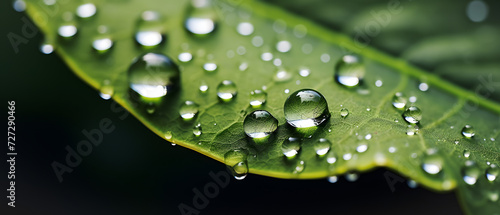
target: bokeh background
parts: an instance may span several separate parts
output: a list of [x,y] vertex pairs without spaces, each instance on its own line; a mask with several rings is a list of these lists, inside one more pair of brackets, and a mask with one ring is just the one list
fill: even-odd
[[[16,100],[16,138],[18,155],[16,165],[16,209],[7,207],[7,162],[0,162],[2,172],[0,177],[2,202],[0,214],[181,214],[177,206],[182,203],[192,206],[193,188],[202,189],[208,183],[212,182],[208,172],[225,171],[225,165],[195,152],[179,146],[173,146],[151,132],[131,115],[121,120],[118,113],[111,111],[112,102],[100,98],[97,91],[90,87],[72,73],[56,54],[45,55],[38,50],[44,36],[40,32],[26,44],[21,45],[17,55],[13,50],[6,35],[10,32],[20,34],[24,13],[14,12],[11,0],[0,2],[1,37],[0,50],[1,86],[1,100],[4,104],[2,128],[6,130],[7,114],[7,101]],[[436,193],[420,187],[411,190],[405,182],[395,184],[396,190],[392,192],[384,176],[385,168],[361,174],[357,182],[349,182],[342,177],[335,183],[330,183],[326,180],[284,180],[255,175],[250,175],[242,181],[232,179],[228,187],[221,189],[218,194],[200,214],[462,214],[459,204],[454,193]],[[305,1],[293,0],[287,1],[267,0],[272,3],[309,18],[329,28],[350,34],[350,15],[359,12],[357,5],[375,4],[385,4],[389,1],[333,1],[321,0]],[[78,142],[86,139],[81,130],[98,128],[99,121],[105,118],[112,120],[116,130],[105,136],[100,146],[94,147],[93,151],[72,173],[64,175],[64,181],[60,184],[51,166],[52,161],[64,162],[67,146],[75,147]],[[443,1],[459,15],[452,14],[446,8],[422,7],[422,19],[426,13],[440,13],[442,17],[461,15],[463,26],[446,18],[442,25],[458,25],[451,33],[464,32],[482,25],[495,25],[499,23],[499,1],[486,1],[490,12],[483,23],[469,21],[465,10],[469,1]],[[425,37],[443,33],[439,27],[435,32],[409,33],[398,35],[405,38],[396,44],[385,45],[395,34],[383,33],[369,44],[396,56],[402,55],[402,50],[406,50],[410,44]],[[352,11],[335,11],[337,4],[346,4]],[[7,160],[5,140],[0,148],[2,160]],[[322,11],[314,12],[313,4],[324,4]],[[335,16],[347,18],[336,21]],[[431,69],[434,65],[421,65]]]

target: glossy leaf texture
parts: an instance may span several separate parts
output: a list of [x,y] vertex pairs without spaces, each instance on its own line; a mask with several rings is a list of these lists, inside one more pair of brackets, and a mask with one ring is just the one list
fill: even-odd
[[[364,171],[380,166],[387,167],[435,191],[458,189],[468,212],[491,214],[499,212],[500,179],[497,173],[500,162],[500,146],[497,140],[500,129],[500,105],[471,90],[467,90],[441,77],[414,67],[402,58],[395,58],[367,46],[361,47],[347,36],[322,27],[279,8],[255,1],[225,1],[221,0],[173,1],[150,0],[140,1],[92,1],[93,6],[80,7],[88,1],[57,1],[49,6],[41,1],[29,0],[27,4],[27,12],[46,35],[46,40],[77,74],[106,98],[111,97],[127,109],[151,130],[168,141],[189,148],[232,166],[236,177],[243,178],[247,172],[282,178],[308,179]],[[289,108],[293,115],[283,112],[288,97],[303,89],[309,89],[307,96],[322,95],[326,101],[311,109]],[[289,120],[306,116],[315,118],[316,127],[298,130],[285,120],[285,114]],[[418,48],[408,52],[408,59],[422,59]],[[446,41],[437,39],[432,41],[446,49]],[[473,75],[469,70],[455,76]],[[250,127],[244,130],[244,121]],[[268,112],[253,112],[261,109]],[[246,122],[246,116],[253,116]]]

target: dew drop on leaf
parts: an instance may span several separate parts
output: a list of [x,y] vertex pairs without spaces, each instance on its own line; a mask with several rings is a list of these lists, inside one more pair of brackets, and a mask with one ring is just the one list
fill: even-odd
[[327,178],[328,182],[332,183],[336,183],[338,181],[338,177],[336,176],[331,176]]
[[191,53],[187,52],[183,52],[178,55],[178,59],[179,61],[184,63],[189,62],[191,61],[193,57]]
[[228,80],[224,80],[218,85],[217,90],[217,95],[219,98],[221,100],[225,102],[231,101],[237,94],[237,90],[236,86],[233,82]]
[[199,105],[192,101],[185,101],[181,106],[179,110],[179,113],[182,118],[186,120],[190,120],[194,118],[198,112],[199,110]]
[[162,54],[154,53],[147,53],[135,58],[128,70],[128,79],[130,88],[143,97],[148,98],[160,98],[175,90],[180,85],[180,73],[177,65],[168,57]]
[[422,160],[422,164],[421,166],[423,170],[427,173],[432,175],[436,175],[442,171],[443,165],[443,159],[439,156],[441,155],[437,154],[436,150],[432,150],[432,151],[423,155]]
[[469,138],[473,138],[471,137],[475,136],[475,132],[472,126],[468,125],[465,125],[462,130],[461,132],[464,137]]
[[243,123],[244,130],[247,135],[252,138],[264,138],[275,132],[278,126],[278,120],[274,117],[267,111],[263,110],[256,110],[246,116]]
[[393,97],[392,101],[392,105],[396,108],[402,110],[403,110],[408,102],[408,100],[401,92],[397,92]]
[[408,123],[415,124],[419,123],[422,118],[422,114],[420,109],[419,108],[415,106],[412,106],[408,108],[403,112],[403,117]]
[[353,182],[358,180],[359,178],[359,174],[352,172],[348,173],[345,176],[346,180],[350,182]]
[[470,152],[469,150],[464,150],[463,155],[465,158],[469,158],[471,153]]
[[319,138],[314,144],[314,149],[317,155],[321,157],[325,155],[329,152],[331,146],[331,142],[328,140],[324,138]]
[[303,77],[308,77],[310,74],[310,69],[306,68],[301,68],[299,71],[299,75]]
[[77,25],[72,22],[62,24],[58,29],[58,35],[64,38],[70,38],[74,37],[77,34],[78,30],[76,26]]
[[53,52],[54,50],[54,46],[50,43],[46,42],[44,42],[40,45],[40,49],[41,53],[49,55],[48,54],[54,53]]
[[83,4],[77,7],[76,14],[81,18],[87,18],[91,17],[95,15],[97,11],[97,9],[95,5],[91,3],[85,3],[87,4]]
[[491,164],[486,170],[485,175],[488,181],[493,182],[495,182],[500,174],[500,167],[494,164]]
[[250,102],[249,102],[251,106],[255,108],[258,107],[262,106],[266,101],[267,97],[267,93],[261,90],[255,90],[250,93]]
[[217,14],[212,5],[212,0],[194,0],[185,20],[184,25],[187,31],[195,35],[207,35],[211,33],[216,29],[217,23]]
[[298,128],[307,128],[317,126],[323,123],[329,119],[330,115],[327,102],[323,95],[316,91],[311,89],[303,89],[295,92],[290,95],[285,102],[284,107],[284,112],[286,120],[291,126]]
[[347,87],[352,87],[360,85],[365,75],[365,67],[360,57],[356,55],[344,55],[337,63],[334,69],[335,80],[340,84]]
[[302,161],[297,162],[297,164],[294,169],[293,174],[298,174],[303,172],[305,168],[306,164],[305,166],[305,161],[301,160]]
[[462,176],[465,183],[469,185],[475,185],[478,179],[481,174],[481,170],[480,169],[475,162],[469,160],[468,162],[467,160],[462,170]]
[[251,35],[254,31],[254,27],[251,23],[247,22],[242,22],[237,25],[237,32],[242,35],[245,36]]
[[141,14],[136,28],[135,39],[137,43],[145,47],[154,47],[162,43],[165,39],[165,31],[164,24],[162,21],[161,15],[155,11],[146,11]]
[[285,82],[291,80],[293,76],[292,73],[291,73],[286,70],[282,68],[281,68],[277,70],[275,76],[274,75],[274,80],[277,82]]
[[202,133],[202,128],[200,123],[198,123],[198,124],[194,126],[193,131],[194,136],[199,137]]
[[349,110],[347,108],[343,108],[340,110],[340,114],[342,118],[346,118],[349,114]]
[[216,70],[217,70],[218,67],[216,63],[212,62],[208,62],[203,65],[203,69],[208,72],[212,72]]
[[108,80],[104,80],[101,85],[100,90],[100,97],[104,99],[104,100],[108,100],[113,96],[114,92],[113,86],[112,86],[110,81]]
[[282,147],[282,151],[286,158],[293,158],[300,152],[301,146],[301,142],[299,138],[291,137],[289,137],[283,142]]
[[292,47],[292,45],[289,41],[285,40],[281,40],[283,41],[279,41],[276,45],[276,46],[277,51],[284,53],[289,52]]
[[368,147],[369,146],[365,143],[363,143],[361,144],[356,147],[356,151],[359,153],[362,153],[367,151]]
[[227,152],[224,156],[224,162],[228,167],[231,171],[236,180],[240,180],[244,179],[247,175],[248,174],[248,170],[247,157],[248,153],[246,150],[242,149],[235,149]]
[[418,130],[418,127],[413,125],[408,125],[407,128],[406,134],[409,136],[413,136],[413,135],[417,134]]

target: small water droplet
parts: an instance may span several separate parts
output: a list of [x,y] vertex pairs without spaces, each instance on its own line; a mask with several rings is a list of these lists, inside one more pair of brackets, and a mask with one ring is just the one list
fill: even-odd
[[210,0],[201,0],[199,1],[193,1],[192,7],[191,7],[185,20],[184,25],[187,31],[195,35],[208,35],[213,32],[214,32],[217,26],[217,15],[216,11],[212,8],[212,4]]
[[299,71],[299,75],[303,77],[308,77],[310,74],[310,70],[307,68],[301,68]]
[[408,124],[406,134],[410,136],[412,136],[416,134],[417,134],[419,128],[417,126],[409,125]]
[[250,93],[250,105],[255,108],[258,107],[259,107],[265,103],[267,98],[267,93],[261,90],[255,90]]
[[324,63],[328,63],[330,60],[330,55],[326,53],[325,53],[320,56],[320,60]]
[[392,101],[392,105],[396,108],[401,110],[404,109],[404,108],[408,102],[408,100],[401,92],[397,92],[393,97]]
[[242,35],[245,36],[251,35],[254,31],[254,27],[251,23],[247,22],[242,22],[238,24],[237,28],[237,32]]
[[486,170],[485,175],[488,181],[492,182],[496,181],[500,174],[500,167],[494,164],[491,164]]
[[463,155],[465,158],[469,158],[471,153],[469,152],[471,151],[465,150],[464,149]]
[[330,115],[327,102],[323,95],[318,92],[314,90],[308,89],[303,89],[295,92],[290,95],[285,102],[284,107],[284,112],[286,120],[291,126],[298,128],[307,128],[320,125],[321,124],[329,119]]
[[330,149],[331,145],[331,142],[328,140],[324,138],[319,138],[314,144],[314,150],[315,150],[317,155],[321,157],[327,154]]
[[26,4],[24,0],[15,0],[13,3],[13,9],[18,12],[22,12],[25,11],[26,7]]
[[347,153],[343,155],[342,158],[346,161],[347,161],[352,159],[352,154],[351,153]]
[[246,150],[240,149],[234,149],[236,150],[231,150],[227,152],[224,156],[224,162],[228,167],[231,171],[236,180],[241,180],[243,179],[247,176],[248,172],[248,168],[247,159],[248,153]]
[[282,68],[278,69],[274,77],[274,81],[279,82],[285,82],[291,80],[293,76],[292,73],[291,73],[286,70]]
[[310,54],[313,50],[313,46],[311,44],[308,43],[304,44],[301,48],[301,49],[304,54]]
[[76,13],[80,18],[87,18],[91,17],[95,15],[97,11],[97,9],[95,5],[91,3],[85,3],[87,4],[83,4],[79,6],[78,7]]
[[276,45],[276,49],[280,52],[284,53],[289,52],[292,47],[292,45],[289,41],[285,40],[281,40],[283,41],[279,41]]
[[208,62],[203,65],[203,69],[208,72],[212,72],[216,70],[217,70],[218,67],[216,63],[210,62]]
[[113,42],[110,36],[105,34],[100,34],[102,35],[97,36],[92,43],[92,47],[97,51],[101,53],[103,53],[111,49],[114,43]]
[[164,139],[171,140],[172,138],[173,137],[171,132],[169,131],[167,131],[164,136],[166,138]]
[[359,153],[363,153],[363,152],[367,151],[368,147],[368,145],[364,143],[359,145],[358,145],[356,149],[357,152]]
[[378,80],[375,82],[375,86],[377,87],[381,87],[383,84],[382,80]]
[[443,164],[443,160],[439,154],[438,155],[436,151],[432,151],[424,155],[422,161],[422,169],[427,173],[433,175],[435,175],[441,172],[442,170]]
[[349,110],[347,108],[343,108],[340,110],[340,114],[342,118],[346,118],[349,114]]
[[286,30],[286,22],[284,20],[278,19],[280,20],[276,20],[273,24],[273,28],[276,33],[284,33]]
[[467,138],[471,138],[475,136],[475,132],[472,126],[468,125],[465,125],[461,132],[463,136]]
[[273,58],[273,54],[269,52],[265,52],[261,55],[261,59],[264,61],[271,61]]
[[199,89],[201,93],[205,93],[207,92],[209,88],[207,84],[205,83],[207,82],[202,81],[201,85],[200,85]]
[[297,162],[297,166],[296,164],[294,171],[293,172],[293,174],[298,174],[303,172],[305,168],[305,162],[301,160],[302,161]]
[[262,37],[260,36],[256,36],[252,38],[252,45],[254,45],[256,47],[260,47],[262,46],[264,42]]
[[419,108],[415,106],[412,106],[408,108],[403,112],[403,117],[408,123],[415,124],[419,123],[422,118],[422,114],[420,109]]
[[407,183],[408,187],[413,189],[417,188],[418,185],[416,181],[412,180],[408,180]]
[[189,62],[191,61],[193,57],[191,53],[187,52],[183,52],[178,55],[178,59],[179,61],[184,63]]
[[236,86],[233,82],[228,80],[224,80],[218,85],[217,90],[217,96],[223,101],[227,102],[232,100],[237,94],[237,90]]
[[344,55],[341,59],[337,64],[334,71],[335,80],[342,85],[348,87],[352,87],[360,85],[362,83],[365,73],[365,67],[360,57],[355,55]]
[[102,84],[101,83],[100,93],[100,97],[104,99],[104,100],[108,100],[113,96],[114,92],[113,86],[111,84],[109,80],[104,80]]
[[395,153],[397,150],[397,148],[393,146],[392,146],[388,148],[389,153]]
[[54,49],[54,47],[51,43],[45,42],[43,43],[42,43],[40,47],[40,51],[44,54],[48,54],[46,55],[53,53]]
[[202,133],[202,128],[200,123],[198,123],[193,129],[193,134],[197,137],[199,137]]
[[326,159],[327,163],[331,165],[332,164],[336,163],[337,159],[337,155],[333,150],[329,150],[329,151],[326,155]]
[[256,110],[246,116],[243,123],[244,130],[247,135],[252,138],[262,138],[266,137],[275,132],[278,126],[278,120],[274,117],[267,111],[263,110]]
[[163,22],[160,13],[153,11],[146,11],[142,13],[140,18],[136,29],[135,38],[136,42],[145,47],[154,47],[162,43],[165,39],[165,30]]
[[290,93],[289,92],[289,89],[285,89],[284,92],[286,94]]
[[291,137],[290,137],[284,141],[282,145],[282,151],[284,155],[288,158],[293,158],[300,152],[301,146],[301,142],[299,138]]
[[332,183],[336,183],[338,181],[338,177],[336,176],[331,176],[327,178],[328,182]]
[[273,61],[273,65],[277,66],[278,67],[282,65],[282,63],[281,59],[277,58],[276,57]]
[[179,110],[179,113],[182,118],[186,120],[190,120],[194,118],[198,112],[199,105],[195,103],[192,101],[185,101],[181,106]]
[[247,62],[244,62],[240,64],[238,68],[239,68],[240,72],[241,70],[242,72],[247,70],[249,65]]
[[237,51],[236,49],[236,53],[240,55],[244,55],[246,52],[246,48],[243,46],[238,46]]
[[420,83],[418,87],[420,91],[424,92],[428,90],[429,89],[429,85],[426,83]]
[[66,38],[71,38],[77,34],[78,30],[75,24],[70,22],[63,24],[58,28],[58,33],[61,37]]
[[409,102],[414,103],[417,101],[417,97],[413,96],[410,96],[409,98]]
[[464,182],[469,185],[475,185],[481,173],[480,169],[475,162],[468,160],[470,161],[466,161],[465,165],[462,169],[462,173]]
[[353,182],[358,180],[359,179],[359,175],[357,173],[349,172],[351,173],[347,173],[345,176],[346,180],[350,182]]
[[147,98],[159,98],[166,95],[179,86],[180,82],[180,73],[176,64],[168,57],[162,54],[154,53],[147,53],[135,58],[128,70],[128,79],[131,89],[140,95]]

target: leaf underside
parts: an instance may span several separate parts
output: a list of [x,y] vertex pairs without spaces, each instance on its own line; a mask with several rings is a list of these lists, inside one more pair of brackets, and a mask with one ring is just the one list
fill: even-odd
[[[467,211],[476,214],[492,214],[500,212],[500,203],[493,197],[500,194],[500,183],[498,179],[493,182],[487,180],[485,172],[489,164],[500,165],[500,146],[496,140],[500,131],[500,105],[453,84],[437,76],[418,69],[401,59],[394,58],[368,47],[361,48],[349,38],[267,4],[253,1],[214,1],[212,9],[219,19],[215,31],[203,37],[192,35],[185,30],[184,21],[188,14],[189,0],[166,1],[158,0],[136,1],[94,1],[98,11],[95,16],[85,19],[77,18],[78,33],[73,39],[62,39],[56,34],[66,11],[74,12],[83,1],[64,1],[48,6],[39,1],[28,0],[27,12],[46,35],[47,40],[54,44],[56,50],[76,74],[96,89],[103,89],[103,83],[109,81],[113,90],[112,98],[128,110],[155,133],[171,142],[191,149],[222,162],[226,153],[239,148],[248,151],[247,163],[250,173],[282,178],[310,179],[368,170],[378,166],[388,167],[435,191],[458,189]],[[153,112],[142,101],[131,98],[126,72],[133,59],[143,53],[152,51],[163,53],[172,58],[181,68],[181,82],[179,91],[162,99]],[[326,97],[331,117],[327,123],[318,127],[312,136],[303,138],[301,152],[293,159],[285,159],[282,150],[282,143],[287,138],[298,134],[284,121],[283,104],[291,92],[306,88],[318,90]],[[163,17],[167,31],[165,43],[151,49],[146,49],[137,44],[134,38],[137,21],[142,12],[149,10],[158,11]],[[245,135],[242,122],[247,114],[258,109],[267,110],[279,120],[279,126],[270,142],[256,143]],[[362,87],[347,88],[335,82],[333,69],[342,56],[353,52],[362,56],[366,72]],[[393,107],[391,101],[396,92],[416,97],[414,104],[422,110],[422,118],[417,135],[406,135],[408,123],[402,118],[402,111]],[[100,25],[106,25],[115,45],[106,53],[96,53],[91,44]],[[432,176],[421,170],[425,153],[431,149],[436,149],[443,162],[442,172]],[[230,80],[236,83],[238,94],[231,102],[222,102],[216,96],[216,87],[223,80]],[[332,144],[330,153],[336,154],[337,161],[333,164],[316,155],[312,144],[320,138],[327,138]],[[464,184],[462,169],[467,160],[474,161],[482,172],[475,185]],[[179,114],[180,105],[187,100],[197,102],[200,110],[195,119],[188,121],[182,119]],[[267,93],[267,101],[262,107],[252,108],[249,104],[250,91],[264,88]],[[239,22],[251,22],[255,29],[250,36],[242,36],[235,30]],[[293,77],[282,83],[274,80],[277,69],[286,69]],[[282,53],[276,50],[276,42],[287,39],[292,45],[290,52]],[[466,124],[474,126],[475,134],[474,138],[464,138],[460,131]],[[271,61],[260,60],[263,52],[272,52],[274,59],[281,59],[282,66],[278,67]],[[193,61],[182,63],[176,59],[181,52],[193,53]],[[214,61],[218,67],[214,72],[204,71],[203,64]],[[260,47],[253,46],[252,39],[256,36],[261,36],[264,42]],[[297,73],[300,68],[310,68],[310,75],[304,78]],[[201,123],[202,135],[193,136],[193,126]],[[304,37],[293,32],[298,27],[308,29]],[[429,85],[429,91],[421,91],[418,87],[422,81]],[[343,119],[339,113],[342,108],[349,109],[349,115]],[[286,23],[285,32],[276,31],[276,25]],[[366,144],[368,149],[361,153],[355,150],[361,144]],[[204,82],[209,90],[203,94],[198,88]],[[296,174],[296,168],[303,161],[305,169]],[[249,68],[240,72],[239,65],[246,62]],[[419,56],[419,50],[413,50],[408,56]],[[376,80],[382,80],[382,87],[375,86]],[[310,53],[303,50],[305,46],[312,47]],[[464,151],[471,152],[468,158],[464,157]],[[348,153],[352,158],[344,159]]]

